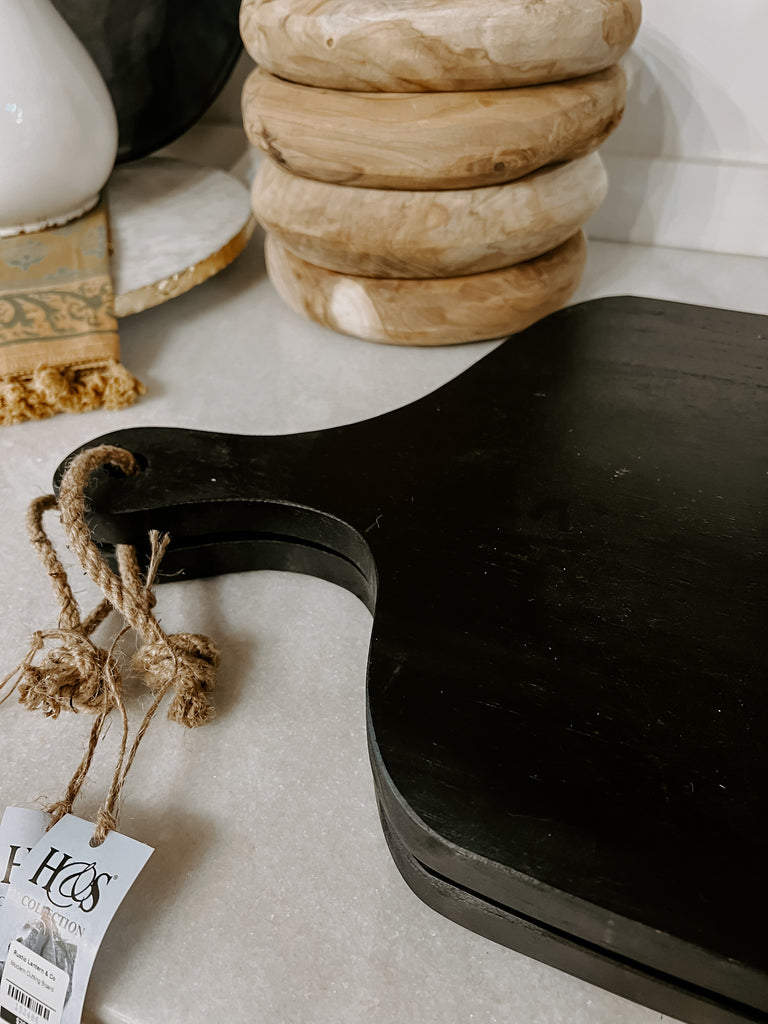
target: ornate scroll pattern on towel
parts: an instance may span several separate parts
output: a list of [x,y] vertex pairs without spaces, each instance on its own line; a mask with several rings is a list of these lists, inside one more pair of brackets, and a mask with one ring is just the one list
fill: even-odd
[[0,240],[0,425],[41,418],[60,412],[83,412],[100,407],[119,408],[132,403],[144,388],[119,362],[119,341],[109,263],[107,210],[103,204],[85,216],[62,227]]

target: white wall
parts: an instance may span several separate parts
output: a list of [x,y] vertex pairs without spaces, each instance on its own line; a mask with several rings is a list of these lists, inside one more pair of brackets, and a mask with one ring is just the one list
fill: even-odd
[[[605,204],[589,224],[592,237],[698,249],[768,256],[768,0],[644,0],[643,26],[626,64],[632,78],[624,121],[602,150],[610,174],[611,188]],[[252,62],[244,56],[226,89],[207,116],[207,120],[240,123],[239,91]]]
[[644,0],[644,24],[626,64],[632,79],[624,122],[602,150],[612,178],[609,198],[589,226],[593,237],[768,256],[768,23],[768,0]]

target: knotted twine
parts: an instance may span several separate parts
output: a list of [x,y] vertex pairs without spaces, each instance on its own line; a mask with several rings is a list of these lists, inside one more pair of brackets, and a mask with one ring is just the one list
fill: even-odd
[[[97,815],[93,844],[98,844],[116,827],[121,792],[144,734],[167,692],[174,690],[167,717],[190,728],[206,724],[215,714],[207,698],[214,688],[220,653],[207,635],[189,633],[165,634],[153,613],[156,600],[153,588],[159,566],[170,538],[150,531],[150,559],[146,575],[142,576],[134,546],[117,545],[118,574],[111,569],[95,545],[86,522],[85,488],[93,471],[110,464],[129,476],[141,470],[133,454],[106,444],[83,452],[73,459],[62,478],[58,500],[52,494],[33,501],[27,515],[27,531],[49,577],[60,609],[57,628],[34,632],[26,658],[0,684],[0,690],[11,684],[0,704],[18,689],[18,701],[30,710],[41,710],[46,717],[57,718],[62,711],[95,715],[86,751],[62,798],[47,808],[54,823],[70,811],[86,778],[109,715],[116,710],[122,721],[121,745],[108,794]],[[132,669],[145,680],[154,696],[128,751],[128,718],[122,693],[122,677],[114,655],[115,645],[129,628],[135,629],[143,643],[132,659]],[[64,569],[43,526],[43,514],[57,508],[69,546],[90,579],[100,588],[105,597],[84,620]],[[90,637],[113,609],[119,613],[124,623],[108,649],[100,648]]]

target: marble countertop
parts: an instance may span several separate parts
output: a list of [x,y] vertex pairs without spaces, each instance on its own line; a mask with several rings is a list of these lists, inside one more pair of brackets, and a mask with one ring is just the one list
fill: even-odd
[[[122,831],[157,848],[106,937],[88,990],[86,1019],[101,1024],[188,1024],[217,1017],[233,1022],[412,1024],[650,1024],[666,1018],[471,934],[427,908],[408,889],[391,861],[378,821],[365,744],[364,677],[371,616],[351,594],[320,580],[265,571],[163,586],[157,608],[165,629],[209,632],[223,648],[215,721],[190,733],[160,717],[152,725],[128,782],[121,818]],[[271,435],[347,423],[406,404],[453,377],[492,348],[492,342],[433,350],[401,349],[364,343],[309,324],[283,306],[266,277],[260,233],[230,268],[190,293],[121,322],[123,360],[149,390],[131,410],[67,416],[5,428],[0,432],[0,617],[0,675],[22,658],[30,632],[54,623],[54,600],[24,534],[24,514],[30,498],[48,491],[54,466],[77,445],[110,430],[148,423]],[[626,293],[768,313],[765,263],[757,259],[592,242],[585,277],[575,300]],[[82,751],[89,723],[73,717],[44,721],[9,701],[0,708],[3,765],[0,804],[34,806],[38,797],[58,797]],[[111,730],[79,808],[84,817],[94,812],[103,794],[118,740]],[[87,606],[95,595],[81,572],[73,570],[74,587]]]

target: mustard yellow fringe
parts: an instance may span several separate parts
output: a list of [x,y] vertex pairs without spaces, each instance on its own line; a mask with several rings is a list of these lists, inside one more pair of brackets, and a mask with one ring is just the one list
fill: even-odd
[[35,419],[44,419],[59,413],[79,413],[104,408],[114,410],[130,406],[147,389],[117,360],[87,367],[43,368],[31,374],[0,377],[0,425],[9,425]]

